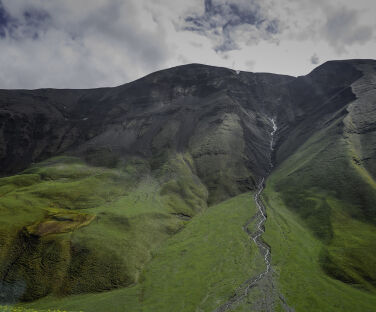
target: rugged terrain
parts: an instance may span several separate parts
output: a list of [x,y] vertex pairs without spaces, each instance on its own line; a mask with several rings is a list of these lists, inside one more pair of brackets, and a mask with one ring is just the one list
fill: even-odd
[[[0,235],[0,303],[24,305],[40,309],[57,308],[90,311],[214,311],[238,296],[245,282],[266,273],[265,250],[250,238],[260,224],[259,205],[252,199],[264,178],[265,189],[261,195],[267,218],[262,242],[271,252],[271,269],[234,304],[225,309],[237,311],[371,311],[376,304],[376,207],[376,61],[369,60],[328,61],[307,75],[298,78],[273,74],[242,72],[196,64],[181,66],[155,73],[120,87],[85,90],[0,90]],[[278,129],[274,134],[272,119],[276,122]]]

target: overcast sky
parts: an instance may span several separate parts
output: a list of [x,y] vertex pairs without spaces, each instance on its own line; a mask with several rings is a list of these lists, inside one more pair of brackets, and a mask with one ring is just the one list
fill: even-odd
[[376,35],[375,30],[376,0],[188,0],[0,0],[0,88],[40,88],[44,87],[67,88],[87,88],[119,85],[141,77],[153,71],[187,63],[201,63],[248,71],[271,72],[296,76],[306,74],[321,63],[331,59],[364,58],[376,58]]

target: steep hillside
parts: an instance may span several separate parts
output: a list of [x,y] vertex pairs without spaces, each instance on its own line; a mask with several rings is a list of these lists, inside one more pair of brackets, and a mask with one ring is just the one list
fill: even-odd
[[[374,117],[375,101],[375,92],[376,62],[353,61],[344,63],[351,66],[362,74],[360,78],[354,81],[324,104],[334,108],[324,115],[313,114],[316,124],[312,121],[308,129],[315,127],[313,132],[308,134],[308,139],[289,157],[284,161],[268,180],[268,185],[265,196],[270,213],[265,236],[273,251],[273,260],[282,291],[287,297],[287,302],[298,310],[320,311],[324,310],[347,311],[371,311],[375,305],[376,281],[376,255],[374,251],[376,247],[376,211],[375,207],[376,193],[373,166],[375,161],[374,148],[375,130],[376,121]],[[346,106],[338,97],[351,91],[354,99]],[[293,137],[282,142],[281,146],[295,143]],[[297,129],[303,129],[303,125],[298,125]],[[342,298],[340,302],[335,301],[338,297]],[[335,105],[332,101],[343,105]],[[276,153],[282,153],[282,148]]]
[[[292,77],[268,74],[239,73],[228,69],[193,64],[155,73],[134,82],[119,87],[91,90],[58,90],[2,91],[0,102],[2,123],[0,141],[2,147],[0,172],[7,174],[19,171],[32,163],[63,153],[79,156],[93,164],[113,167],[132,156],[137,156],[147,159],[155,169],[167,160],[169,153],[190,152],[198,168],[198,173],[206,182],[214,196],[229,196],[253,188],[255,179],[264,175],[267,167],[269,133],[270,123],[266,117],[276,114],[275,101],[285,89],[284,85],[293,79]],[[218,172],[213,172],[205,165],[209,162],[215,162]],[[227,170],[220,182],[217,173]]]
[[[311,311],[366,311],[376,304],[376,262],[375,247],[376,208],[375,157],[376,61],[368,60],[329,61],[305,76],[297,78],[272,74],[236,72],[229,69],[192,64],[161,71],[120,87],[89,90],[4,90],[0,92],[0,169],[2,176],[0,184],[0,303],[31,302],[30,307],[93,311],[213,311],[233,297],[242,284],[265,269],[264,252],[246,234],[257,228],[256,208],[252,196],[262,178],[267,178],[272,160],[274,167],[263,196],[268,218],[264,238],[271,248],[272,274],[256,283],[241,302],[226,309],[237,311],[260,310]],[[272,118],[276,119],[278,129],[271,147]]]

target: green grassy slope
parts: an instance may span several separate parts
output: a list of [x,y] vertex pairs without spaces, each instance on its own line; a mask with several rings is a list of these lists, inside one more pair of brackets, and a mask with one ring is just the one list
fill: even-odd
[[[352,286],[327,275],[322,266],[322,252],[329,247],[308,231],[304,221],[289,209],[272,186],[268,185],[264,195],[268,211],[268,219],[264,236],[265,240],[272,246],[272,262],[279,291],[284,297],[289,305],[297,311],[373,311],[376,304],[376,294]],[[374,232],[367,228],[359,231],[355,238],[351,233],[339,232],[337,238],[357,240],[360,233],[375,236]],[[339,244],[338,251],[344,253],[344,247]],[[336,248],[333,243],[332,248]]]
[[[206,207],[207,190],[189,168],[184,156],[178,155],[169,159],[168,168],[169,176],[163,171],[167,168],[162,168],[159,172],[151,173],[145,161],[134,159],[121,166],[113,169],[89,166],[77,158],[67,157],[54,158],[32,167],[19,175],[0,179],[0,277],[5,282],[1,285],[4,296],[8,301],[33,300],[51,293],[62,295],[95,291],[103,291],[137,283],[142,266],[151,259],[151,253],[159,244],[182,228],[186,222],[180,214],[191,216]],[[171,205],[170,196],[176,200],[176,205]]]
[[137,286],[96,294],[89,294],[69,297],[62,299],[47,297],[28,306],[35,308],[47,309],[51,307],[70,310],[103,311],[211,311],[228,299],[243,281],[263,269],[263,262],[256,248],[242,229],[243,223],[257,211],[250,193],[246,193],[211,207],[198,215],[180,232],[165,242],[155,254],[151,262],[147,265]]
[[0,306],[0,312],[83,312],[81,311],[69,311],[56,309],[42,310],[37,310],[32,308],[30,309],[21,307],[11,306]]
[[343,135],[343,122],[339,119],[314,135],[289,158],[276,169],[267,181],[267,186],[264,195],[268,211],[265,238],[272,248],[272,260],[281,291],[287,299],[288,304],[298,311],[372,311],[376,304],[376,255],[373,251],[376,247],[376,225],[374,203],[376,199],[375,183],[361,163],[356,161],[354,148],[347,136]]

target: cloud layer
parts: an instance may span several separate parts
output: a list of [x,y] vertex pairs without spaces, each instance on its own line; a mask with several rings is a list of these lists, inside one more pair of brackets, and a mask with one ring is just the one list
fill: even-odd
[[269,15],[267,10],[262,6],[260,2],[254,0],[240,1],[208,0],[204,0],[204,10],[203,14],[198,14],[185,17],[185,23],[183,30],[196,32],[207,37],[215,42],[214,50],[218,52],[223,52],[240,49],[239,43],[247,42],[250,44],[256,44],[260,40],[271,40],[279,31],[279,20]]
[[37,0],[0,0],[0,88],[35,88],[46,87],[69,88],[86,88],[118,85],[135,79],[156,70],[187,63],[196,62],[245,70],[268,71],[295,75],[304,74],[322,61],[340,58],[372,58],[376,47],[374,14],[376,6],[371,0],[358,0],[356,4],[346,0],[315,1],[305,0],[202,0],[183,1],[155,0],[69,0],[59,1]]

